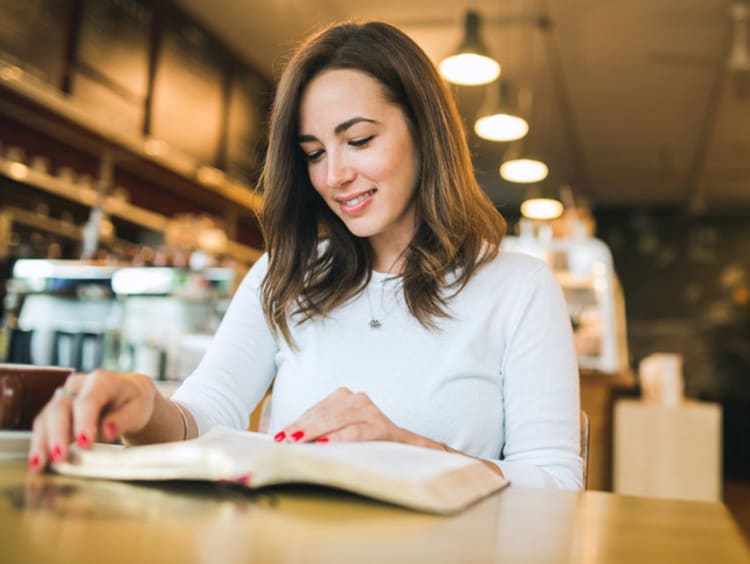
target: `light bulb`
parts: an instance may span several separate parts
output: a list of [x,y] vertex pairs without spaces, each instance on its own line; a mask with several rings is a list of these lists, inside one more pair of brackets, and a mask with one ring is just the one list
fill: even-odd
[[530,183],[539,182],[548,176],[548,168],[546,164],[538,160],[521,158],[523,159],[518,159],[508,160],[501,165],[499,170],[501,177],[508,181],[520,183]]
[[522,117],[501,113],[480,117],[475,124],[475,131],[479,137],[492,141],[501,142],[513,141],[523,138],[528,132],[529,128],[528,123]]
[[475,53],[461,53],[446,58],[439,65],[440,72],[445,79],[452,83],[463,85],[479,85],[486,84],[495,80],[500,76],[501,70],[499,63],[493,59],[489,57]]
[[534,198],[523,201],[521,205],[521,212],[523,216],[531,219],[546,220],[557,218],[563,213],[563,206],[561,202],[557,200],[548,198]]

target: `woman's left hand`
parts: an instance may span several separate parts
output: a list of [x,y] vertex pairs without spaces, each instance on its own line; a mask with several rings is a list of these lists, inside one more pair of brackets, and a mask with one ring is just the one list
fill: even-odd
[[[273,439],[278,442],[316,442],[321,443],[351,441],[392,441],[465,455],[461,452],[453,449],[444,444],[399,427],[386,417],[365,393],[359,392],[355,393],[343,387],[338,389],[306,411],[297,421],[278,432]],[[502,472],[498,466],[487,460],[476,458],[494,473],[503,476]]]
[[376,440],[415,443],[411,440],[415,435],[400,428],[387,418],[365,393],[352,391],[343,387],[338,389],[306,411],[299,419],[276,434],[274,438],[277,442],[289,441],[298,442],[371,441]]

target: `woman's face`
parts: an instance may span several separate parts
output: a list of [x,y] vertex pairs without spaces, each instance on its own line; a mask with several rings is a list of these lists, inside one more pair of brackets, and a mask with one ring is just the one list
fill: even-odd
[[324,71],[310,82],[303,93],[300,106],[299,144],[306,157],[311,183],[330,208],[355,236],[369,238],[377,253],[379,243],[391,244],[399,242],[405,247],[413,236],[416,223],[414,197],[418,173],[418,153],[405,116],[401,107],[386,100],[383,86],[370,76],[358,70],[336,70]]

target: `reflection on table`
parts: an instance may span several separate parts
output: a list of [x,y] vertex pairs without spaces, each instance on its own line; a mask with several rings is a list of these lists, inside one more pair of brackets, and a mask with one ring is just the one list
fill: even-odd
[[27,474],[23,461],[0,462],[0,532],[3,562],[219,562],[229,564],[243,562],[537,562],[749,562],[748,550],[726,508],[718,503],[674,501],[622,496],[599,492],[561,492],[510,487],[455,516],[444,517],[422,514],[330,490],[303,486],[270,489],[254,493],[236,487],[201,483],[177,483],[145,485]]

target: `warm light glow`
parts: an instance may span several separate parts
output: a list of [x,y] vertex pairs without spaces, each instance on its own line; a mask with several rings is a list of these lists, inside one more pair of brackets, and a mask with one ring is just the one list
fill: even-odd
[[463,85],[479,85],[486,84],[493,81],[499,77],[501,72],[501,66],[492,58],[475,53],[461,53],[445,58],[439,65],[440,72],[445,79],[452,83]]
[[19,80],[23,75],[22,69],[15,65],[11,65],[4,68],[0,69],[0,79],[7,81],[12,81]]
[[224,172],[214,167],[208,166],[202,166],[196,171],[198,181],[207,186],[218,186],[222,184],[225,177]]
[[9,175],[13,178],[17,180],[22,180],[26,178],[29,171],[28,166],[22,163],[14,162],[9,165]]
[[531,183],[538,182],[546,178],[548,174],[548,168],[546,164],[540,161],[532,159],[515,159],[504,162],[501,166],[499,170],[501,177],[507,181],[521,183]]
[[157,139],[150,138],[145,141],[144,146],[144,150],[147,155],[154,156],[160,156],[165,155],[168,151],[168,147],[167,143],[161,140]]
[[199,234],[197,243],[199,247],[209,252],[216,253],[224,251],[227,241],[227,236],[223,229],[217,228],[202,229]]
[[105,266],[84,264],[77,260],[18,259],[15,263],[13,269],[13,278],[28,280],[51,278],[70,279],[108,279],[117,268],[116,266]]
[[561,202],[555,199],[543,198],[532,198],[524,201],[521,205],[521,212],[523,216],[531,219],[546,220],[557,218],[563,213],[563,206]]
[[175,269],[164,267],[132,267],[118,270],[113,274],[111,283],[113,291],[117,294],[122,295],[161,295],[168,294],[173,290],[173,286],[175,275]]
[[480,117],[475,124],[475,131],[479,137],[492,141],[501,142],[505,142],[517,140],[522,138],[527,134],[529,127],[527,122],[523,118],[503,113]]

